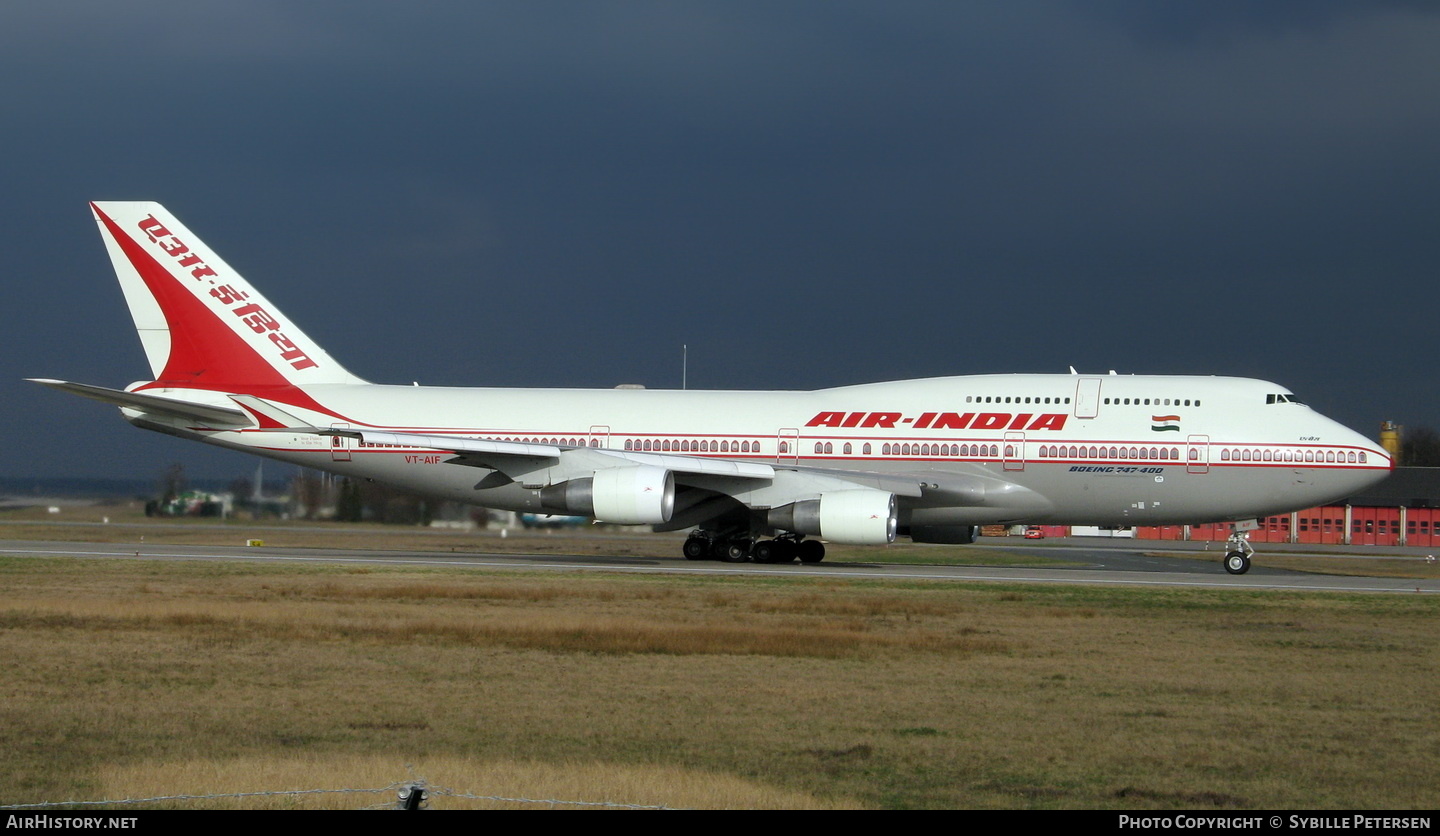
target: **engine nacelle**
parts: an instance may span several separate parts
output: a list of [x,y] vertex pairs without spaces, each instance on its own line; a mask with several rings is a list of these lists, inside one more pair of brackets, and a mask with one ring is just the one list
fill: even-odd
[[817,535],[833,543],[864,545],[888,544],[894,541],[898,526],[896,498],[892,493],[868,489],[855,489],[821,493],[819,500],[805,500],[770,510],[766,520],[772,527],[803,534]]
[[673,514],[675,501],[675,483],[673,473],[661,467],[644,465],[632,467],[616,467],[597,471],[592,481],[593,515],[598,521],[625,524],[656,524],[668,522]]
[[540,496],[543,507],[560,512],[594,517],[597,521],[620,524],[657,524],[668,522],[673,514],[675,498],[674,475],[667,469],[651,466],[609,468],[597,471],[593,477],[573,480],[541,489]]

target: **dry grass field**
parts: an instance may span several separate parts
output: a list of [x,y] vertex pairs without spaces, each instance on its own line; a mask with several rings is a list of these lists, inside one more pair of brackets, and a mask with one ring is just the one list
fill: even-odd
[[[1440,804],[1440,599],[1416,596],[1021,586],[796,578],[614,576],[378,568],[0,558],[0,803],[271,790],[385,786],[413,775],[466,794],[689,807],[1098,808],[1432,808]],[[180,806],[361,807],[388,799],[383,796],[289,796],[175,803]],[[436,808],[497,804],[443,796]]]

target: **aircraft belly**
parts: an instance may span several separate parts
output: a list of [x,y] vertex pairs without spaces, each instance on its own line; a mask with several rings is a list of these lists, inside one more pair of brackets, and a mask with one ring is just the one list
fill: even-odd
[[1204,473],[1192,473],[1184,466],[1139,465],[1122,467],[1100,466],[1090,469],[1074,465],[1031,465],[1021,474],[1006,475],[1051,498],[1063,511],[1030,519],[1024,522],[1063,524],[1123,525],[1186,524],[1261,517],[1320,502],[1326,497],[1299,470],[1279,468],[1266,472],[1242,471],[1213,467]]
[[[1333,499],[1337,491],[1324,489],[1323,478],[1312,471],[1280,467],[1264,472],[1213,467],[1204,473],[1192,473],[1183,465],[1084,466],[1068,464],[1054,465],[1029,462],[1024,471],[1004,471],[998,466],[976,465],[955,471],[954,478],[1004,482],[1015,486],[1007,503],[1003,492],[927,490],[923,499],[902,501],[907,524],[936,525],[1011,523],[1106,525],[1144,525],[1197,523],[1261,517]],[[942,488],[946,485],[944,473],[933,477]]]

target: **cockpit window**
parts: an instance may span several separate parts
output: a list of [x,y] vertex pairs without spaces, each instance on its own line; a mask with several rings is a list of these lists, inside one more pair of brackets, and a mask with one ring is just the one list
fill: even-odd
[[1279,394],[1271,394],[1267,395],[1267,404],[1287,403],[1298,404],[1304,404],[1295,395],[1291,394],[1277,393]]

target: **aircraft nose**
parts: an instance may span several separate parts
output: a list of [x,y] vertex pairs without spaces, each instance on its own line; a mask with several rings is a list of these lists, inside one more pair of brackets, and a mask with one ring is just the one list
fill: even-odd
[[1394,462],[1389,453],[1378,442],[1367,437],[1358,432],[1342,426],[1341,428],[1348,437],[1342,443],[1356,447],[1357,452],[1366,453],[1364,462],[1373,466],[1388,471],[1394,467]]
[[1379,443],[1337,423],[1336,435],[1340,445],[1347,449],[1347,458],[1351,449],[1355,452],[1355,462],[1343,471],[1342,481],[1348,493],[1357,493],[1369,488],[1385,479],[1395,466],[1392,457]]

